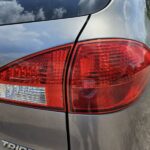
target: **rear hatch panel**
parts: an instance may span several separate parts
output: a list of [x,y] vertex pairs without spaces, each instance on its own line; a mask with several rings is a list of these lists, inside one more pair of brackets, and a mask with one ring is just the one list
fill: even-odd
[[[0,104],[0,140],[3,140],[20,145],[33,149],[48,150],[66,150],[68,146],[67,145],[66,116],[65,113],[50,111],[52,110],[45,110],[25,107],[8,104],[1,103]],[[2,26],[0,28],[0,66],[3,66],[15,60],[33,53],[49,48],[62,45],[69,43],[74,43],[77,36],[85,22],[88,17],[79,17],[81,18],[76,18],[60,20],[30,23],[25,24]],[[2,141],[0,141],[0,149],[2,150],[4,149]]]

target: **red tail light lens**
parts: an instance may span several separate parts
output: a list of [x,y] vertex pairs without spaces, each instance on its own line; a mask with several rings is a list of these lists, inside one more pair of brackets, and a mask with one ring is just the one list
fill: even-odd
[[147,82],[149,77],[150,67],[149,68],[150,60],[150,53],[148,47],[141,43],[135,41],[119,39],[103,39],[78,43],[77,47],[74,54],[74,59],[70,68],[71,72],[69,80],[69,96],[71,108],[70,109],[71,112],[86,113],[107,113],[116,111],[124,108],[135,101],[139,96],[144,88]]
[[[65,111],[64,93],[65,89],[62,88],[67,86],[66,90],[69,107],[69,112],[76,113],[83,113],[90,114],[95,113],[100,114],[114,112],[125,108],[136,100],[141,94],[147,83],[148,83],[150,70],[150,52],[148,47],[141,43],[135,41],[122,39],[100,39],[96,40],[88,41],[78,43],[71,56],[70,50],[72,49],[72,44],[45,50],[23,58],[0,68],[0,100],[5,102],[14,103],[25,105],[35,106],[48,108],[61,111]],[[71,61],[69,65],[69,72],[64,73],[67,59],[70,54],[71,58]],[[67,74],[67,83],[64,79],[64,74]]]
[[34,54],[16,61],[0,69],[0,100],[7,102],[16,103],[35,106],[39,106],[48,107],[54,109],[63,110],[64,108],[63,91],[62,86],[63,88],[62,82],[63,84],[63,74],[66,60],[68,53],[72,46],[73,45],[67,45],[65,46],[59,47],[51,49],[46,50],[39,53]]

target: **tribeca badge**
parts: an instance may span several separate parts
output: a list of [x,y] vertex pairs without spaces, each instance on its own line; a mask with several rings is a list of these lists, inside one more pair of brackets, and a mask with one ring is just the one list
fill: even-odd
[[34,150],[20,145],[16,144],[3,140],[1,140],[4,148],[11,150]]

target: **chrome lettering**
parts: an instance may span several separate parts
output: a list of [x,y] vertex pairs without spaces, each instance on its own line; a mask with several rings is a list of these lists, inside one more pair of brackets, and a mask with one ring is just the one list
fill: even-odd
[[7,148],[9,150],[34,150],[23,146],[18,145],[4,140],[1,140],[1,141],[3,145],[3,147]]

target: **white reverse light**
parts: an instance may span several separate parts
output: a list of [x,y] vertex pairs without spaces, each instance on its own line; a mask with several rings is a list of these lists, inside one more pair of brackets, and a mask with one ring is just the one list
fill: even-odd
[[0,84],[0,98],[3,98],[9,100],[14,100],[20,102],[26,102],[38,104],[46,104],[45,88],[44,87],[40,87],[24,86],[15,85],[5,84]]

